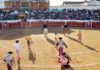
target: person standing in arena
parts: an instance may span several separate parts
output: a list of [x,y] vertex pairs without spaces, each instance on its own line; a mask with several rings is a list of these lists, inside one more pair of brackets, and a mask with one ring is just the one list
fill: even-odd
[[13,52],[11,51],[9,51],[8,54],[5,55],[3,59],[5,63],[6,61],[7,65],[7,69],[9,70],[12,70],[13,65],[17,65],[15,63],[14,57],[12,56]]
[[19,43],[19,40],[16,40],[14,46],[15,49],[17,54],[17,61],[20,61],[20,49],[21,47]]
[[57,48],[57,44],[59,41],[59,37],[57,33],[55,33],[55,43],[54,41],[55,45],[56,49]]
[[43,29],[45,28],[49,28],[48,27],[47,23],[44,23],[43,25]]
[[60,36],[59,41],[57,44],[58,49],[59,53],[58,62],[60,61],[59,57],[62,55],[63,51],[63,49],[64,45],[67,49],[67,46],[62,39],[62,36],[61,38]]
[[27,46],[29,50],[31,47],[32,42],[33,44],[32,38],[28,35],[29,36],[25,36],[27,37],[25,38],[27,42]]
[[65,23],[63,26],[63,32],[65,36],[67,32],[68,35],[69,31],[69,28],[68,23]]
[[48,27],[47,23],[44,23],[43,26],[43,32],[45,37],[47,37],[48,31]]
[[82,43],[82,34],[80,30],[78,33],[78,35],[77,33],[79,43],[83,44]]
[[62,70],[73,70],[70,65],[71,58],[70,58],[68,54],[67,56],[65,52],[64,51],[60,57],[61,69]]

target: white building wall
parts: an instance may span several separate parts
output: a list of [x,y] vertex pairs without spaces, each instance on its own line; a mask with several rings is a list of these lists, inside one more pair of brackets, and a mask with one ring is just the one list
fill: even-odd
[[80,5],[80,6],[75,5],[72,5],[68,6],[51,6],[50,9],[91,9],[89,10],[94,9],[100,9],[100,6],[84,6]]
[[91,0],[89,3],[89,5],[100,5],[100,0]]

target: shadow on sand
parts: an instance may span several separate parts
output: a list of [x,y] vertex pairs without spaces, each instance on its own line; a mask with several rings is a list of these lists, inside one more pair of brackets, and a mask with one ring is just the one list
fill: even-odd
[[98,52],[96,49],[88,45],[81,43],[76,39],[71,37],[68,37],[69,39],[79,43],[83,46],[89,49],[90,50],[97,52]]
[[48,37],[45,37],[47,41],[53,45],[55,45],[54,41]]
[[34,65],[36,60],[36,56],[35,52],[34,52],[30,49],[28,49],[29,56],[29,60],[32,61],[32,62]]
[[22,70],[20,65],[20,61],[17,61],[18,69],[18,70]]
[[[28,35],[32,35],[33,34],[38,35],[39,34],[43,34],[42,29],[42,27],[36,27],[32,28],[18,28],[14,29],[4,30],[0,31],[0,40],[13,40],[24,37]],[[63,32],[61,28],[61,26],[49,26],[48,29],[49,29],[49,33],[55,33],[56,32],[60,34],[63,34]],[[70,33],[71,33],[75,32],[71,30]]]

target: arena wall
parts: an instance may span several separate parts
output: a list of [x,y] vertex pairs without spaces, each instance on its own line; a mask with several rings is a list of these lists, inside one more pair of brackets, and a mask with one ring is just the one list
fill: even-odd
[[[43,25],[43,23],[47,23],[49,27],[50,26],[61,26],[65,24],[65,22],[52,22],[48,21],[50,22],[45,21],[47,22],[41,21],[37,22],[20,22],[6,23],[0,23],[0,29],[8,27],[11,28],[15,28],[28,27],[38,27]],[[70,27],[84,28],[100,28],[100,22],[93,22],[88,24],[87,22],[66,22],[68,23]],[[5,24],[6,24],[6,25],[5,26]],[[3,26],[3,27],[2,28],[2,26]]]

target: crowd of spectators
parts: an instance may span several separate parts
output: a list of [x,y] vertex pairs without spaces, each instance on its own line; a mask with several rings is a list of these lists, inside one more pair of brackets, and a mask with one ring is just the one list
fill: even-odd
[[24,19],[64,19],[69,20],[67,19],[76,20],[100,20],[100,9],[95,9],[97,10],[91,9],[93,10],[85,9],[80,9],[82,10],[78,9],[61,9],[63,10],[55,9],[50,10],[44,9],[40,9],[36,10],[32,9],[34,10],[8,10],[8,11],[0,9],[0,20],[15,20],[22,19],[18,16],[22,14],[23,16],[24,14]]

